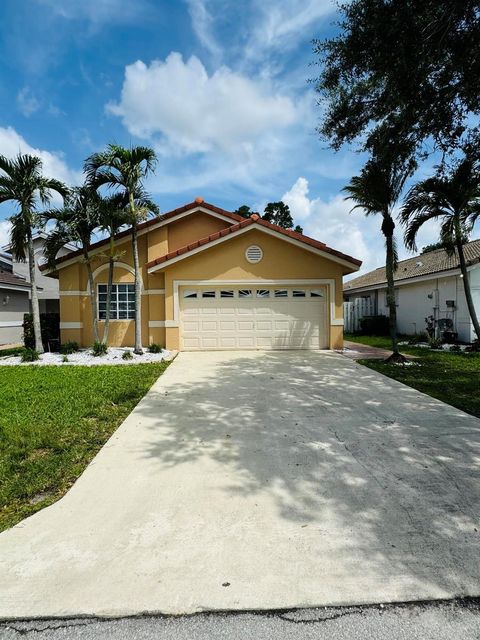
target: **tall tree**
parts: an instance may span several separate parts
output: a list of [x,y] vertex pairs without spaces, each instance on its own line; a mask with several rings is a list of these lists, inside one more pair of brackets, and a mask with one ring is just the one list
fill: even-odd
[[68,193],[67,187],[58,180],[44,177],[42,173],[42,162],[40,158],[26,154],[19,154],[13,159],[9,159],[4,156],[0,156],[0,203],[11,201],[17,204],[18,212],[10,218],[12,223],[11,234],[11,246],[12,254],[19,262],[28,260],[31,291],[31,302],[35,343],[35,348],[39,353],[43,353],[38,295],[36,283],[36,270],[33,240],[33,231],[42,223],[37,206],[39,202],[44,206],[48,205],[52,196],[52,192],[56,192],[65,198]]
[[293,220],[289,206],[282,201],[272,202],[267,204],[264,210],[263,219],[269,222],[282,227],[282,228],[289,229],[293,228]]
[[125,251],[118,251],[115,244],[115,236],[122,226],[129,223],[129,218],[128,214],[125,210],[126,207],[123,193],[112,197],[103,199],[99,209],[99,228],[108,234],[109,246],[106,256],[108,260],[108,274],[107,289],[106,312],[102,340],[103,344],[108,344],[108,340],[110,324],[110,315],[115,261],[119,260]]
[[247,218],[251,217],[254,214],[259,214],[256,212],[251,210],[251,207],[247,205],[241,205],[232,213],[236,213],[236,214],[244,217]]
[[463,246],[466,241],[475,221],[480,214],[480,166],[478,162],[467,157],[459,161],[447,175],[443,174],[424,180],[413,186],[408,193],[402,208],[401,218],[406,227],[405,236],[405,243],[408,249],[416,250],[416,238],[421,227],[430,220],[440,221],[440,242],[452,254],[456,251],[458,256],[468,310],[477,336],[480,340],[480,326],[472,296],[469,276]]
[[316,85],[324,115],[319,132],[337,150],[344,143],[359,141],[361,148],[379,154],[383,141],[399,144],[405,157],[436,149],[446,153],[462,147],[469,140],[478,145],[479,137],[478,118],[480,111],[480,93],[477,86],[480,73],[480,13],[478,0],[353,0],[340,6],[339,35],[313,44],[321,70]]
[[92,154],[85,162],[85,172],[90,183],[97,188],[106,186],[123,195],[128,203],[127,208],[131,227],[132,247],[135,277],[135,340],[134,353],[143,354],[141,331],[141,289],[142,283],[138,251],[138,237],[137,230],[138,224],[152,213],[159,213],[159,207],[153,203],[143,188],[143,182],[146,177],[153,172],[156,164],[156,154],[151,148],[141,146],[126,148],[110,143],[105,151]]
[[375,215],[380,215],[382,220],[381,229],[385,239],[386,252],[385,263],[387,283],[387,303],[389,310],[389,328],[393,352],[389,360],[402,363],[404,359],[399,352],[398,347],[396,319],[396,308],[394,278],[394,273],[397,267],[398,258],[394,233],[395,227],[394,214],[393,210],[402,192],[404,184],[410,170],[402,163],[387,164],[383,160],[375,159],[370,159],[366,164],[359,175],[352,178],[350,184],[343,189],[347,194],[346,199],[352,200],[357,204],[351,209],[363,209],[366,216]]

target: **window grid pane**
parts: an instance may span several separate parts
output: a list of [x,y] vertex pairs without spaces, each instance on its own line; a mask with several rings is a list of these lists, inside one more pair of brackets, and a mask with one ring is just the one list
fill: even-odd
[[[115,320],[121,320],[134,319],[135,315],[135,286],[130,284],[112,284],[110,312],[110,319]],[[98,316],[100,320],[105,320],[107,313],[107,285],[103,284],[98,284]]]

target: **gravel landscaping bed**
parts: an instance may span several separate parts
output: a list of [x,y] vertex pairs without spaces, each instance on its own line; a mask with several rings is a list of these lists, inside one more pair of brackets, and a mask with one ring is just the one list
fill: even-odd
[[[9,365],[33,366],[56,365],[69,366],[80,365],[85,366],[108,365],[126,365],[150,363],[157,363],[172,360],[176,353],[167,350],[163,350],[159,353],[150,353],[146,349],[142,355],[135,355],[132,348],[120,348],[110,347],[106,355],[98,356],[93,356],[90,349],[83,349],[68,355],[66,362],[64,354],[57,353],[45,353],[40,356],[40,359],[34,362],[22,362],[20,356],[12,356],[0,357],[0,366]],[[123,359],[124,353],[129,351],[132,355],[132,359]]]

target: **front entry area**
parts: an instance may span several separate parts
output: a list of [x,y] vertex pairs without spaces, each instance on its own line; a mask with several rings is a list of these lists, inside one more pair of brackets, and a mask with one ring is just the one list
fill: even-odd
[[328,348],[327,296],[325,287],[289,287],[260,285],[254,286],[184,287],[180,289],[180,315],[181,349],[185,351],[204,350],[253,350],[300,349],[311,350]]

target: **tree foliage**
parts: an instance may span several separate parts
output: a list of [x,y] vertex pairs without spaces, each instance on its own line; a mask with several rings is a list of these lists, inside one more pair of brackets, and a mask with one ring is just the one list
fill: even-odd
[[[297,224],[295,227],[289,206],[282,201],[271,202],[266,205],[263,215],[261,215],[262,219],[286,229],[292,229],[298,233],[303,233],[302,227]],[[233,212],[242,216],[248,218],[255,214],[260,215],[257,211],[252,211],[250,206],[246,205],[242,205]]]
[[480,113],[480,8],[477,0],[354,0],[340,6],[340,34],[334,38],[314,42],[314,50],[322,67],[320,75],[315,81],[326,114],[318,132],[337,150],[342,144],[360,140],[361,149],[381,155],[394,143],[396,153],[408,157],[421,155],[434,149],[447,153],[479,142],[478,117]]

